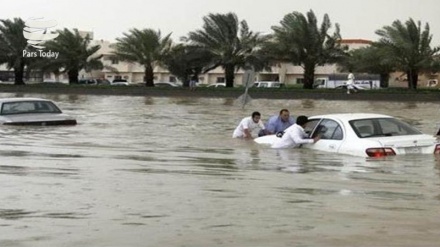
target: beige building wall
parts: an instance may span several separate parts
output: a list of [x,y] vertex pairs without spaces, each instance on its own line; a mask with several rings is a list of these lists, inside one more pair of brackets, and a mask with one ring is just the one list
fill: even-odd
[[[427,73],[425,74],[420,74],[418,78],[418,88],[440,88],[440,74],[438,73]],[[391,87],[397,87],[408,88],[408,82],[407,78],[406,73],[402,72],[394,72],[390,74],[389,85]]]
[[[102,71],[93,71],[90,73],[81,72],[81,77],[96,77],[105,78],[111,81],[112,80],[118,77],[122,78],[134,83],[139,83],[143,82],[144,72],[144,67],[136,63],[121,62],[111,58],[113,48],[110,42],[102,40],[95,40],[92,44],[102,46],[98,53],[103,55],[102,60],[105,67]],[[279,81],[288,85],[297,84],[302,82],[304,70],[301,66],[297,66],[287,63],[280,63],[271,67],[271,71],[262,71],[256,74],[256,81]],[[220,67],[217,68],[199,76],[199,80],[201,84],[211,84],[224,81],[224,70]],[[170,74],[166,69],[159,66],[154,66],[154,76],[156,82],[171,81],[176,81],[177,79],[174,75]],[[331,74],[338,73],[337,65],[330,64],[332,65],[318,66],[315,71],[315,76],[318,77],[327,76]],[[345,40],[342,42],[350,47],[356,48],[363,47],[372,42],[364,40]],[[245,71],[241,69],[236,72],[234,80],[234,85],[242,85]]]

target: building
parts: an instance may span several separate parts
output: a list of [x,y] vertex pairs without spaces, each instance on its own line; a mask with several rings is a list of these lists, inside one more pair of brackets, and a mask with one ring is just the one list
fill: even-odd
[[[101,55],[103,55],[102,60],[105,68],[101,71],[93,71],[89,73],[81,72],[80,78],[104,78],[111,81],[115,79],[125,79],[128,81],[136,83],[143,82],[144,70],[142,66],[136,63],[131,63],[118,61],[112,57],[112,43],[102,40],[98,41],[94,40],[93,45],[99,44],[102,48],[97,52]],[[303,83],[303,74],[304,70],[301,66],[297,66],[287,63],[280,63],[273,66],[270,71],[260,71],[257,75],[256,81],[279,81],[288,85]],[[199,76],[199,83],[204,84],[212,84],[221,82],[225,82],[224,70],[219,67]],[[154,79],[157,83],[166,81],[173,82],[178,82],[177,78],[164,68],[157,66],[154,69]],[[333,64],[330,65],[318,66],[315,71],[315,77],[322,77],[334,74],[339,73],[337,66]],[[343,40],[342,43],[348,45],[349,49],[355,49],[370,45],[371,41],[359,39],[353,39],[351,40]],[[235,75],[235,84],[238,85],[242,84],[245,71],[239,69]]]

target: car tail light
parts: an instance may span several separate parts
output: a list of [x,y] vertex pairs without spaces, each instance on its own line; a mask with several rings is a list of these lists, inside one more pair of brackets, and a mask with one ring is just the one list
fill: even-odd
[[[370,149],[366,149],[366,154],[370,157],[379,157],[392,156],[396,155],[393,149],[391,148],[368,148]],[[439,154],[440,152],[440,145],[439,147]]]
[[440,144],[438,144],[435,146],[434,153],[434,154],[439,155],[440,153]]

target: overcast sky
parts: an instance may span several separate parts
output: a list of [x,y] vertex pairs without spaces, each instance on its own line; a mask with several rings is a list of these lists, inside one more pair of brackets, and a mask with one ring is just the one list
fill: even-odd
[[440,45],[440,0],[434,0],[274,0],[153,0],[73,0],[0,0],[0,19],[7,19],[19,17],[25,20],[32,17],[41,17],[58,21],[57,29],[66,28],[76,28],[87,31],[93,31],[95,39],[101,39],[113,41],[132,28],[149,28],[160,30],[164,34],[172,33],[172,37],[176,40],[191,31],[202,28],[203,22],[202,17],[210,13],[223,13],[232,12],[236,13],[240,20],[246,20],[251,30],[262,32],[271,32],[271,27],[278,25],[285,15],[294,11],[298,11],[304,14],[310,10],[314,11],[320,24],[325,13],[329,15],[332,24],[339,23],[341,30],[341,34],[344,39],[366,39],[375,41],[379,38],[374,31],[390,24],[395,20],[405,21],[411,18],[424,24],[429,23],[433,37],[433,45]]

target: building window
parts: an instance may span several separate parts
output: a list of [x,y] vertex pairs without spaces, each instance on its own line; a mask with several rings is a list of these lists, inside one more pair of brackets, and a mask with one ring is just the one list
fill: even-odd
[[176,82],[176,77],[174,76],[170,76],[169,78],[169,82]]
[[225,78],[223,77],[217,77],[217,81],[215,82],[220,83],[224,83],[225,82]]
[[297,78],[296,80],[296,84],[304,84],[304,78]]
[[111,59],[111,64],[117,64],[120,62],[116,59],[111,58],[113,59]]

